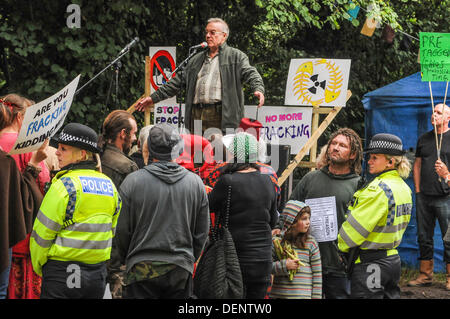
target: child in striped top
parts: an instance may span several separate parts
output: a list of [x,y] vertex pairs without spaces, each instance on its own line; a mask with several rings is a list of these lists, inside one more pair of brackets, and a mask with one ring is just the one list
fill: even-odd
[[299,201],[291,200],[287,202],[280,218],[282,226],[280,235],[273,237],[273,261],[272,274],[274,275],[272,287],[270,293],[270,298],[279,299],[322,299],[322,272],[320,251],[317,242],[310,234],[310,223],[311,209],[304,203]]

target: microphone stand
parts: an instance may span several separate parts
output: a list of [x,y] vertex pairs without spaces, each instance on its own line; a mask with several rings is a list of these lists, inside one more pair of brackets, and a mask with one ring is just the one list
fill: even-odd
[[122,64],[119,60],[118,62],[114,64],[114,68],[115,74],[112,75],[111,78],[109,87],[105,104],[106,108],[108,105],[111,94],[113,83],[114,77],[115,79],[115,88],[116,96],[115,94],[116,103],[119,104],[118,89],[119,85],[118,82],[119,72],[122,65]]
[[[176,72],[180,71],[181,81],[180,88],[183,88],[184,80],[183,74],[182,73],[188,62],[197,52],[198,50],[196,47],[195,49],[191,49],[189,50],[189,54],[187,58],[179,64],[179,66],[172,72],[171,77],[172,78]],[[178,115],[178,129],[181,134],[181,114],[182,116],[181,110],[182,104],[182,100],[180,99]],[[186,117],[186,113],[184,119],[184,121]]]
[[[122,53],[120,53],[118,57],[111,62],[111,63],[98,73],[86,83],[76,91],[74,95],[76,95],[83,89],[100,75],[112,66],[115,65],[120,65],[115,63],[121,63],[119,62],[118,62],[123,56],[129,52],[130,48],[129,47]],[[120,66],[119,67],[120,69]]]

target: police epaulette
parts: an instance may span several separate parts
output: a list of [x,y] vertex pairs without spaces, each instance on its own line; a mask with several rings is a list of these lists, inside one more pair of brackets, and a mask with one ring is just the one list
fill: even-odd
[[74,223],[73,219],[69,219],[71,220],[68,220],[63,223],[63,227],[64,229],[73,224],[74,224]]

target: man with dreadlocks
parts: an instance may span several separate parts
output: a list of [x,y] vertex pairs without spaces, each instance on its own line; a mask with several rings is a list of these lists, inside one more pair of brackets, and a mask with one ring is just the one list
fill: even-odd
[[[345,219],[347,207],[359,185],[361,179],[359,175],[361,173],[362,149],[362,143],[360,138],[352,129],[346,128],[342,128],[332,134],[326,146],[324,165],[319,170],[311,171],[304,176],[297,185],[290,197],[290,200],[304,201],[308,199],[334,196],[336,201],[337,217],[338,228],[340,228]],[[322,290],[325,299],[345,299],[349,297],[350,293],[350,285],[338,253],[337,242],[333,241],[319,242],[319,246],[322,264]],[[283,222],[280,217],[280,227]]]

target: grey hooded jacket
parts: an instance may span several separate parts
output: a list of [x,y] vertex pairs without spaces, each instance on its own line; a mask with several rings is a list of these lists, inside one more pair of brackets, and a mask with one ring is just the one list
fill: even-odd
[[115,239],[122,264],[126,265],[127,273],[135,263],[143,261],[158,261],[176,265],[183,268],[192,273],[194,263],[199,257],[206,241],[209,229],[209,207],[205,188],[201,180],[198,176],[175,163],[167,162],[155,162],[127,176],[120,188],[119,192],[123,202]]

